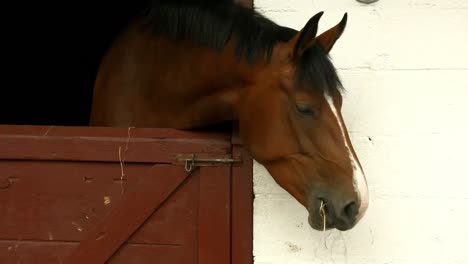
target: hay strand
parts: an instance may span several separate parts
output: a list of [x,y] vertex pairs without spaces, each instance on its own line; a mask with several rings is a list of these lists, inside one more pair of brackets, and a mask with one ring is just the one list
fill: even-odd
[[124,165],[126,156],[126,153],[128,150],[129,141],[131,136],[131,129],[134,127],[129,127],[127,133],[128,135],[124,151],[122,156],[122,149],[120,145],[119,148],[119,157],[121,172],[120,182],[121,186],[121,194],[125,193],[124,192],[124,189],[123,182],[125,179]]
[[321,200],[321,204],[319,210],[319,212],[322,218],[323,222],[323,230],[325,233],[326,229],[326,216],[325,209],[324,209],[326,205],[323,201],[324,200]]
[[327,244],[327,237],[326,227],[327,221],[325,209],[326,203],[325,204],[323,200],[321,200],[320,208],[319,209],[319,213],[322,218],[323,226],[323,239],[324,246],[327,250],[328,249]]

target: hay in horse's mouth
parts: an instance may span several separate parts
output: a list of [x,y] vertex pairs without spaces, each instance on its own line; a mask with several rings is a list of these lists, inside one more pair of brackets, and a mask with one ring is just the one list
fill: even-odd
[[326,231],[335,228],[333,219],[333,215],[330,214],[330,210],[332,210],[331,205],[325,199],[321,198],[316,198],[310,205],[308,208],[309,216],[308,218],[309,224],[312,228],[318,231]]
[[323,231],[326,231],[326,214],[325,209],[326,203],[323,202],[323,200],[320,200],[321,203],[320,204],[319,213],[322,218],[323,226]]

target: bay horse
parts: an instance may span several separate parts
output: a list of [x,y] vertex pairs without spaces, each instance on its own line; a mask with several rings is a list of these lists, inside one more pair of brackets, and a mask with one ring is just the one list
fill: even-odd
[[112,45],[102,60],[95,82],[90,126],[150,127],[158,128],[192,129],[231,120],[238,123],[239,133],[244,145],[256,161],[263,165],[278,184],[309,211],[308,222],[313,229],[322,230],[325,224],[327,229],[350,230],[362,218],[368,206],[368,187],[361,165],[354,150],[341,113],[343,86],[329,57],[329,52],[344,31],[347,21],[347,12],[338,24],[317,36],[318,22],[324,12],[319,12],[310,19],[300,31],[278,25],[255,10],[224,1],[208,5],[185,3],[174,1],[160,2],[154,1],[130,23]]

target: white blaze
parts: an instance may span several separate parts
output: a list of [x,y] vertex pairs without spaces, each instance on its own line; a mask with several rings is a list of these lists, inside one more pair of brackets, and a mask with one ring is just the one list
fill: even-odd
[[341,130],[342,135],[344,140],[345,146],[348,152],[351,163],[353,170],[353,182],[354,188],[361,202],[358,215],[357,216],[357,220],[360,220],[364,214],[368,206],[369,201],[368,194],[368,188],[366,179],[364,173],[362,169],[357,161],[357,159],[354,154],[351,150],[350,145],[351,145],[346,136],[345,131],[332,97],[325,91],[325,97],[330,107],[336,118]]

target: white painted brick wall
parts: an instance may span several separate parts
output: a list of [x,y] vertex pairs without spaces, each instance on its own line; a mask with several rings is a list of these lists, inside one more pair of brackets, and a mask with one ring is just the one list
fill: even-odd
[[332,51],[331,55],[347,90],[344,99],[343,114],[352,138],[353,143],[367,176],[371,198],[369,210],[362,221],[352,231],[342,232],[334,231],[323,233],[311,230],[306,221],[307,211],[276,184],[261,165],[254,163],[254,181],[256,197],[254,207],[254,255],[256,264],[346,263],[404,264],[427,263],[455,264],[468,263],[468,0],[381,0],[368,6],[351,0],[255,0],[255,8],[278,23],[300,30],[310,17],[319,11],[325,11],[320,24],[319,33],[336,24],[345,12],[349,14],[347,29]]

